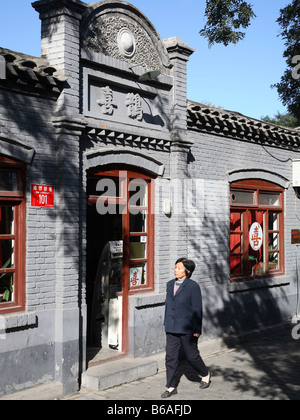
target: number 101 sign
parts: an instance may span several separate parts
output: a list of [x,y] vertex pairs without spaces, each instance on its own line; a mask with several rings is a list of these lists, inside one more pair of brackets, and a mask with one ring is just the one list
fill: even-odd
[[53,186],[43,185],[38,185],[34,184],[32,185],[31,186],[31,206],[36,207],[54,207],[54,188]]

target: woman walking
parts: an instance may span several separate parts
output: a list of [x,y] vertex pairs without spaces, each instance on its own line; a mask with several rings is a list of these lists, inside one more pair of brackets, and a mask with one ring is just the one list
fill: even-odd
[[199,285],[191,279],[192,274],[195,269],[195,263],[185,258],[181,258],[176,261],[174,273],[176,278],[167,283],[167,292],[165,312],[166,350],[166,362],[167,390],[160,396],[163,398],[168,398],[177,393],[176,371],[178,366],[179,352],[182,346],[186,358],[202,378],[199,388],[204,389],[209,387],[211,382],[211,375],[203,361],[199,353],[198,346],[198,340],[202,332],[202,300],[201,291]]

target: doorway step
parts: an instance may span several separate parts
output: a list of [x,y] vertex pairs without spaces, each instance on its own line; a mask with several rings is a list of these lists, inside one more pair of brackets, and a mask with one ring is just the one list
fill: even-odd
[[100,391],[134,381],[157,374],[158,370],[158,365],[156,360],[145,358],[136,358],[124,357],[117,360],[90,367],[82,375],[82,386],[93,390]]

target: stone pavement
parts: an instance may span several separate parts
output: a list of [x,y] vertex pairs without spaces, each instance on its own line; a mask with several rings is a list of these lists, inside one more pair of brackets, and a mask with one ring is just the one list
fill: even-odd
[[[204,390],[199,389],[199,378],[189,365],[182,361],[178,374],[179,378],[178,394],[167,400],[163,400],[159,397],[165,389],[165,379],[164,354],[156,356],[159,369],[156,375],[102,391],[96,391],[84,388],[74,395],[61,398],[62,388],[61,384],[51,383],[42,385],[7,396],[0,397],[0,400],[59,400],[68,401],[97,400],[102,401],[101,410],[106,411],[112,407],[121,407],[135,400],[132,406],[141,407],[144,403],[148,407],[156,407],[164,403],[163,410],[170,404],[177,404],[177,401],[187,401],[178,404],[188,404],[193,408],[197,401],[208,400],[300,400],[300,324],[296,325],[286,323],[274,328],[249,334],[241,339],[235,347],[230,349],[225,346],[215,346],[214,350],[219,349],[215,353],[205,350],[206,342],[200,342],[200,348],[207,366],[213,372],[211,388]],[[143,409],[143,418],[150,414],[150,410]],[[293,339],[291,334],[294,328],[294,337],[299,339]]]
[[179,401],[214,400],[300,400],[300,340],[292,339],[292,330],[295,326],[291,324],[285,324],[275,329],[270,330],[246,340],[233,349],[229,349],[204,357],[205,362],[213,374],[211,387],[206,390],[199,390],[199,379],[195,373],[184,361],[181,365],[179,371],[179,378],[178,395],[174,396],[167,400],[161,400],[160,395],[165,389],[165,372],[162,356],[160,360],[158,374],[144,379],[103,391],[95,391],[84,388],[79,392],[71,396],[63,398],[63,400],[82,400],[125,401],[133,400],[146,401],[161,401],[167,404]]

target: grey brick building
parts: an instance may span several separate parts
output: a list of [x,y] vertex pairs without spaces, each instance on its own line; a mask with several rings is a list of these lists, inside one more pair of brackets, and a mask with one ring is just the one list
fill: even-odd
[[122,353],[135,357],[145,357],[164,350],[163,318],[166,282],[173,276],[173,264],[178,257],[187,256],[195,260],[197,268],[193,279],[201,285],[205,310],[204,339],[242,333],[293,317],[297,310],[297,247],[292,242],[291,232],[299,227],[297,212],[299,200],[293,187],[292,163],[299,158],[299,131],[263,123],[235,112],[211,108],[186,100],[187,63],[194,50],[177,37],[162,41],[151,22],[137,9],[123,0],[106,0],[88,5],[78,0],[42,0],[32,3],[42,22],[42,56],[34,57],[0,48],[0,278],[0,396],[49,381],[62,382],[66,394],[77,390],[83,373],[95,356],[111,358]]

